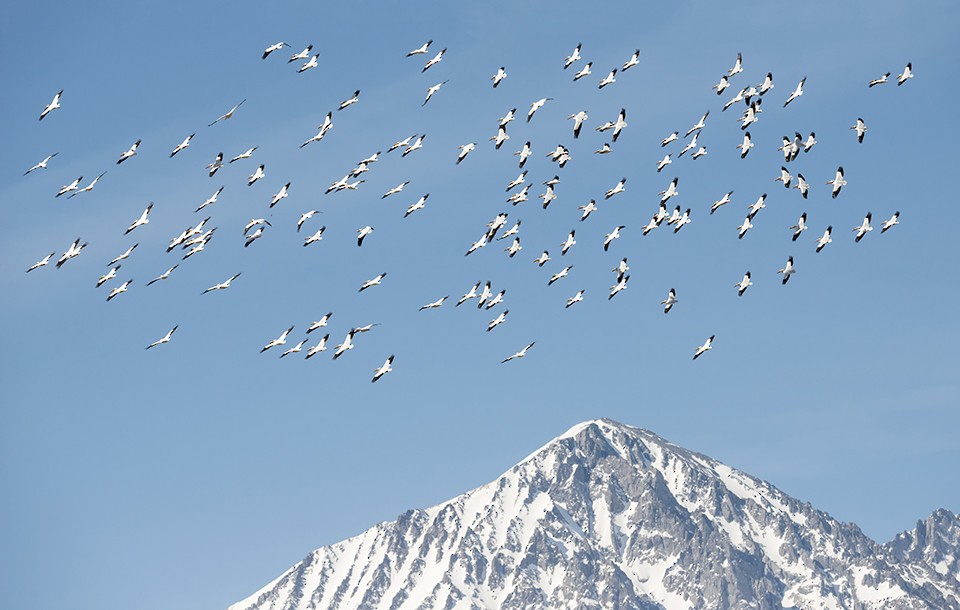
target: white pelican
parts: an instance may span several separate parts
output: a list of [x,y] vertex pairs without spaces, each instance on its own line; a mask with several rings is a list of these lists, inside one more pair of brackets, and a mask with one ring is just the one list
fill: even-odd
[[667,314],[672,309],[673,305],[677,302],[675,289],[671,288],[668,293],[667,298],[663,301],[661,301],[661,304],[664,305],[664,313]]
[[542,98],[532,103],[527,115],[527,122],[530,122],[533,116],[540,108],[544,106],[547,101],[553,100],[553,98]]
[[678,184],[679,178],[675,177],[671,182],[667,189],[658,193],[662,196],[661,200],[661,204],[665,204],[670,198],[679,194],[676,188]]
[[663,147],[672,142],[677,140],[679,137],[679,132],[674,132],[665,138],[661,142],[661,146]]
[[751,139],[751,135],[748,130],[744,135],[742,143],[735,148],[741,150],[741,159],[745,158],[749,152],[754,146]]
[[411,51],[406,54],[406,57],[409,57],[420,54],[427,54],[429,47],[433,42],[432,38],[422,45],[422,46]]
[[374,370],[374,375],[371,382],[375,382],[385,375],[393,370],[391,366],[395,356],[391,354],[384,363],[384,364]]
[[149,223],[148,216],[154,204],[151,201],[142,213],[126,230],[124,234],[128,234],[138,227]]
[[804,199],[806,199],[810,186],[801,173],[797,173],[797,184],[795,184],[793,188],[798,189]]
[[608,199],[615,195],[616,195],[625,191],[624,184],[625,186],[626,179],[624,176],[614,187],[606,191],[605,195],[605,199]]
[[82,193],[91,191],[95,187],[98,182],[107,172],[105,171],[93,179],[88,185],[73,192],[68,198],[71,198]]
[[505,71],[505,67],[501,66],[495,74],[490,78],[493,82],[493,88],[495,88],[499,85],[501,81],[507,77],[507,73]]
[[348,350],[353,349],[354,345],[352,341],[353,337],[356,332],[354,329],[351,329],[346,336],[341,344],[335,346],[335,351],[333,355],[333,360],[337,359],[344,353]]
[[783,107],[785,107],[794,100],[802,96],[803,92],[803,86],[805,82],[806,78],[805,76],[799,83],[794,91],[790,94]]
[[137,247],[138,247],[139,243],[135,243],[134,245],[129,248],[123,253],[115,258],[107,264],[108,266],[113,265],[120,261],[128,258]]
[[165,336],[158,340],[148,345],[145,349],[149,349],[159,345],[169,343],[173,334],[177,329],[179,325],[175,325],[171,330],[167,332]]
[[277,338],[270,341],[259,351],[262,353],[272,348],[277,346],[284,345],[288,336],[294,328],[293,325],[286,330]]
[[222,282],[214,285],[208,288],[201,293],[201,295],[208,293],[213,291],[224,290],[230,287],[232,282],[239,277],[242,273],[238,273]]
[[413,139],[419,135],[417,134],[413,134],[405,139],[396,142],[389,147],[387,153],[391,152],[395,149],[408,146]]
[[749,286],[753,285],[752,284],[750,271],[747,271],[744,276],[742,280],[734,285],[738,290],[738,296],[742,296]]
[[568,118],[574,121],[573,131],[575,140],[577,139],[581,130],[583,124],[588,118],[586,111],[580,111],[577,113],[569,116]]
[[885,84],[888,80],[891,73],[887,72],[878,79],[873,79],[869,81],[868,88],[871,88],[877,85]]
[[288,197],[288,193],[291,183],[287,182],[272,198],[269,207],[270,208],[274,207],[276,204],[284,198]]
[[891,218],[882,223],[881,234],[886,232],[888,230],[899,223],[898,219],[900,214],[899,211],[896,211]]
[[711,335],[706,341],[703,345],[697,347],[693,356],[693,360],[695,360],[704,353],[712,348],[712,343],[714,339],[715,335]]
[[108,281],[115,278],[117,276],[117,272],[121,267],[121,265],[117,265],[116,267],[112,267],[108,272],[100,277],[97,282],[95,286],[99,288],[103,284]]
[[388,274],[385,272],[363,283],[357,292],[361,292],[371,287],[379,285],[386,276]]
[[303,246],[305,247],[311,244],[322,240],[322,237],[325,230],[325,226],[323,226],[313,234],[305,238]]
[[62,88],[54,97],[50,103],[44,108],[38,120],[41,120],[45,117],[52,111],[61,107],[59,102],[63,92]]
[[513,154],[520,157],[519,166],[522,169],[526,162],[527,158],[532,155],[531,145],[530,141],[527,141],[524,146],[521,150]]
[[207,126],[209,127],[213,125],[222,120],[226,120],[232,118],[234,113],[247,99],[243,99],[242,101],[233,107],[226,113],[218,118]]
[[119,164],[137,154],[137,149],[142,141],[139,138],[130,148],[122,153],[116,163]]
[[129,286],[133,281],[132,279],[126,281],[122,284],[112,290],[109,294],[106,299],[108,302],[120,294],[127,291]]
[[332,312],[328,312],[318,320],[312,323],[308,328],[306,332],[308,334],[320,328],[326,327],[329,321],[332,316]]
[[421,106],[425,106],[427,102],[431,99],[433,95],[439,91],[443,85],[450,81],[449,80],[445,80],[441,82],[428,88],[426,96]]
[[742,54],[738,52],[736,61],[733,67],[727,72],[727,76],[731,77],[743,71],[742,64]]
[[360,94],[360,90],[356,90],[351,97],[341,102],[338,107],[338,111],[341,111],[346,108],[358,102]]
[[303,346],[307,341],[307,339],[304,339],[297,344],[293,347],[285,351],[281,354],[280,359],[292,353],[298,353],[302,350]]
[[362,243],[365,237],[371,234],[374,232],[374,228],[370,226],[365,226],[357,230],[358,237],[357,238],[357,243],[358,247],[362,246]]
[[785,285],[788,281],[791,275],[796,272],[794,267],[793,258],[794,257],[790,256],[785,266],[781,269],[776,272],[783,275],[782,284]]
[[547,262],[551,260],[551,259],[547,250],[544,250],[542,254],[538,257],[534,259],[533,263],[534,261],[540,268]]
[[476,148],[476,143],[470,143],[458,146],[460,152],[457,157],[456,165],[459,165],[466,157],[466,156]]
[[422,148],[423,144],[426,134],[419,135],[417,138],[412,144],[405,148],[405,149],[401,156],[404,157],[413,152]]
[[487,332],[492,330],[504,322],[506,318],[509,313],[509,310],[504,310],[493,320],[488,323]]
[[574,82],[575,82],[586,76],[588,76],[592,74],[591,70],[592,62],[587,62],[582,69],[575,74],[573,78]]
[[421,311],[429,309],[433,309],[441,307],[442,305],[449,296],[449,294],[435,301],[426,304],[420,307],[418,311]]
[[189,146],[192,139],[195,135],[195,133],[192,133],[184,139],[181,143],[176,146],[170,154],[171,158]]
[[836,174],[834,179],[825,183],[831,185],[832,185],[832,198],[836,198],[839,194],[843,186],[847,184],[846,180],[844,178],[844,171],[842,165],[837,168]]
[[250,186],[265,176],[265,172],[264,171],[265,165],[261,164],[255,172],[248,177],[248,186]]
[[729,191],[719,200],[716,201],[712,204],[710,212],[711,215],[718,209],[724,205],[728,204],[731,200],[731,197],[734,191]]
[[305,60],[308,58],[312,50],[313,46],[312,43],[306,47],[300,52],[292,55],[288,61],[288,63],[292,63],[296,61]]
[[269,46],[263,51],[262,58],[264,60],[272,53],[281,49],[286,46],[291,46],[284,42],[279,42]]
[[565,255],[572,246],[576,244],[575,238],[575,230],[571,230],[566,239],[561,245],[561,256]]
[[620,231],[626,226],[621,225],[614,228],[610,233],[605,235],[603,246],[604,251],[608,251],[609,247],[613,240],[620,238]]
[[521,350],[510,356],[501,361],[501,364],[508,362],[515,359],[523,358],[526,354],[527,351],[535,345],[535,342],[532,342],[525,347]]
[[25,176],[34,171],[40,169],[46,169],[48,163],[51,159],[59,154],[57,151],[44,159],[26,171],[23,175]]
[[306,62],[298,69],[298,73],[301,73],[309,69],[314,68],[318,66],[318,62],[319,54],[315,54]]
[[418,201],[408,207],[404,214],[403,218],[405,218],[414,212],[421,209],[425,208],[425,203],[430,194],[428,193],[419,198]]
[[808,227],[806,224],[807,213],[805,212],[801,214],[801,215],[796,225],[788,227],[795,232],[792,237],[792,241],[796,241],[800,236]]
[[573,297],[569,297],[565,306],[566,309],[582,301],[585,290],[579,290]]
[[548,287],[560,279],[567,276],[570,270],[572,269],[573,265],[571,265],[566,267],[552,276],[548,282]]
[[696,131],[698,133],[704,128],[706,120],[711,112],[708,110],[700,119],[699,121],[686,132],[685,137],[690,135]]
[[240,154],[231,159],[228,163],[232,163],[239,160],[248,158],[252,157],[253,153],[258,149],[258,146],[255,146]]
[[913,78],[912,67],[912,63],[907,63],[902,73],[897,75],[897,82],[898,86],[904,84],[908,79]]
[[582,47],[582,43],[578,43],[573,52],[568,56],[565,59],[564,69],[569,68],[572,64],[581,59],[580,52]]
[[855,242],[859,243],[864,236],[874,228],[871,225],[872,215],[869,211],[864,218],[863,222],[858,226],[851,230],[856,233]]
[[618,70],[615,68],[610,71],[608,75],[601,80],[598,86],[598,89],[602,89],[606,86],[616,82],[615,76]]
[[781,166],[780,176],[774,179],[774,181],[781,181],[785,188],[789,188],[793,179],[793,177],[790,173],[785,166]]
[[468,292],[461,296],[456,305],[458,307],[465,302],[470,299],[475,298],[478,296],[477,292],[482,284],[482,282],[477,282]]
[[170,268],[165,272],[159,276],[151,280],[147,284],[147,286],[151,285],[156,282],[164,280],[169,278],[170,274],[178,267],[178,264]]
[[205,168],[209,170],[208,173],[209,177],[213,177],[216,172],[224,166],[223,161],[223,153],[219,152],[216,157],[214,162],[210,164]]
[[45,266],[49,263],[52,258],[57,252],[52,252],[42,259],[38,261],[26,270],[27,273],[41,267]]
[[823,235],[818,239],[817,243],[816,252],[818,253],[828,244],[832,242],[831,235],[832,230],[832,226],[828,226]]
[[438,63],[442,60],[443,56],[447,49],[444,48],[435,56],[426,63],[422,69],[422,72],[426,72],[430,68]]
[[617,284],[610,288],[611,292],[608,296],[608,301],[625,289],[630,278],[630,275],[625,275],[618,279]]
[[328,340],[330,335],[328,333],[321,338],[317,345],[313,346],[309,348],[306,354],[306,360],[319,353],[326,350],[326,343]]
[[300,232],[301,227],[305,222],[316,214],[321,212],[317,210],[310,210],[301,214],[301,215],[297,223],[297,232]]
[[865,134],[868,129],[863,120],[863,119],[858,117],[855,124],[849,128],[856,131],[858,143],[862,143]]
[[624,63],[621,69],[624,72],[631,67],[635,66],[639,64],[640,50],[638,49],[634,51],[631,57],[628,61]]

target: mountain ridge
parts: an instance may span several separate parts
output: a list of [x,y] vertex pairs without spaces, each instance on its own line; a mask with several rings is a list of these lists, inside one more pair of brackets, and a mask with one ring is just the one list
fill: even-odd
[[317,549],[270,583],[228,610],[392,609],[624,608],[670,610],[693,608],[915,609],[960,610],[960,581],[957,577],[960,519],[942,508],[883,546],[870,539],[854,524],[842,523],[757,478],[672,443],[648,431],[601,418],[580,423],[527,456],[494,481],[429,508],[412,510],[344,541]]

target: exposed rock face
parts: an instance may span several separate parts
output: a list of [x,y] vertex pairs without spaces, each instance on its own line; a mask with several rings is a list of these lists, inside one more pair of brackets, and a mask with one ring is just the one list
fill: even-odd
[[711,459],[676,446],[647,431],[604,420],[581,423],[528,457],[495,481],[432,508],[408,511],[393,522],[380,524],[354,538],[316,550],[270,584],[229,610],[589,609],[747,609],[862,610],[889,609],[960,610],[960,518],[943,509],[886,545],[877,545],[852,524],[841,523],[765,483]]

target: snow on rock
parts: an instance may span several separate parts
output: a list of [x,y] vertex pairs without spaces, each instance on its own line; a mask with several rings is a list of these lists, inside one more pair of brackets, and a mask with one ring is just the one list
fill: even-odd
[[875,544],[854,525],[839,522],[758,479],[666,441],[652,433],[604,419],[579,424],[524,459],[497,480],[437,506],[406,512],[393,522],[380,524],[356,537],[314,551],[284,574],[229,610],[411,610],[560,609],[689,610],[707,608],[721,610],[802,608],[806,610],[960,610],[960,519],[943,509],[886,545]]

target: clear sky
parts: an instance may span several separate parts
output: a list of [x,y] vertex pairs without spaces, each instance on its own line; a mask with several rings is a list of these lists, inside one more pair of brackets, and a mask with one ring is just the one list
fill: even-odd
[[[9,608],[195,610],[223,607],[248,595],[313,549],[482,485],[576,422],[604,416],[647,429],[769,481],[883,542],[939,507],[960,511],[960,408],[955,231],[959,220],[950,142],[958,75],[960,8],[953,2],[656,3],[380,2],[263,4],[241,1],[229,5],[176,2],[14,3],[0,24],[4,100],[0,123],[0,193],[5,219],[0,251],[4,340],[0,346],[0,589]],[[328,310],[332,347],[355,325],[380,323],[338,361],[259,351],[292,324],[291,346]],[[759,82],[774,73],[747,159],[739,159],[737,110],[719,111],[738,88]],[[418,312],[420,306],[448,294],[455,299],[480,279],[506,291],[507,322],[488,334],[484,328],[502,308],[479,312],[471,305]],[[226,188],[209,211],[217,231],[205,252],[186,261],[164,249],[170,239],[206,214],[192,211],[222,185]],[[782,162],[780,137],[816,131],[818,144],[789,167],[813,184],[808,201],[774,181]],[[422,151],[381,155],[357,192],[322,193],[361,159],[413,133],[427,134]],[[663,226],[644,238],[640,232],[672,177],[680,176],[678,204],[692,209],[692,223],[676,235]],[[663,136],[688,129],[709,108],[701,160],[685,156],[657,175]],[[509,260],[501,240],[466,258],[462,254],[501,210],[520,220],[523,252]],[[512,153],[531,140],[530,200],[513,208],[503,189],[520,172]],[[552,96],[531,123],[513,122],[503,149],[492,149],[499,116]],[[610,138],[593,130],[623,107],[629,124],[608,156],[591,153]],[[90,246],[61,269],[24,270],[50,252],[62,253],[77,236]],[[324,141],[301,148],[328,112],[358,89],[360,102],[339,113]],[[594,74],[575,84],[562,62],[580,41]],[[867,81],[910,62],[917,76],[906,84],[866,88]],[[631,267],[629,289],[608,302],[613,266],[625,255]],[[742,242],[735,237],[747,205],[766,191],[767,204]],[[94,288],[107,262],[138,242],[113,284]],[[255,145],[258,152],[208,178],[205,167],[220,150],[229,158]],[[299,75],[286,58],[312,42],[320,66]],[[106,170],[96,189],[70,199],[53,194],[82,174],[85,183]],[[243,225],[257,216],[271,220],[263,239],[244,249]],[[642,59],[603,91],[596,82],[638,49]],[[719,98],[710,88],[732,65],[741,51],[745,69]],[[541,183],[559,172],[558,200],[540,209]],[[561,142],[574,158],[562,171],[543,156]],[[834,201],[824,185],[843,164],[848,184]],[[877,228],[856,245],[851,231],[869,210]],[[582,109],[590,116],[578,141],[566,117]],[[795,243],[788,228],[805,210],[811,228]],[[372,370],[395,353],[394,372],[371,385]],[[776,272],[792,254],[798,271],[785,287]],[[63,106],[38,123],[37,115],[60,88]],[[151,200],[150,225],[122,234]],[[814,240],[831,223],[834,243],[815,255]],[[784,110],[781,103],[804,75],[805,95]],[[755,285],[740,299],[733,286],[749,268]],[[109,287],[132,277],[131,290],[106,304]],[[628,227],[605,254],[602,237],[618,224]],[[713,333],[716,347],[693,363],[693,349]],[[577,208],[594,197],[601,208],[581,224]],[[878,224],[898,209],[902,223],[882,236]],[[862,145],[849,128],[860,115],[870,128]],[[673,286],[680,301],[666,317],[659,304]],[[289,180],[291,195],[269,211],[269,198]],[[226,292],[200,293],[238,272],[243,273]],[[734,201],[710,217],[709,205],[732,189]],[[602,194],[627,176],[626,192],[603,203]],[[242,99],[248,100],[229,121],[206,125]],[[297,235],[295,221],[307,209],[322,210]],[[426,208],[403,220],[404,209],[428,192]],[[293,45],[262,61],[262,49],[279,40]],[[578,244],[562,258],[559,245],[574,227]],[[325,224],[324,240],[304,249],[302,239]],[[446,46],[443,62],[421,74],[424,61]],[[245,178],[264,162],[267,177],[249,188]],[[384,272],[384,284],[359,294],[360,283]],[[457,146],[469,142],[478,148],[456,167]],[[116,158],[140,138],[138,155],[118,166]],[[433,38],[430,55],[406,58],[404,54]],[[488,80],[502,64],[509,76],[495,91]],[[526,358],[501,365],[501,360],[533,341]],[[548,287],[548,276],[571,263],[571,275]],[[376,229],[358,249],[354,232],[366,224]],[[171,159],[170,150],[195,131],[192,146]],[[429,86],[450,79],[427,105],[420,106]],[[545,248],[555,258],[541,269],[530,261]],[[178,323],[171,343],[143,350]],[[48,170],[22,173],[56,151]],[[382,193],[408,179],[405,191],[382,201]],[[169,281],[145,284],[179,261]],[[580,288],[585,301],[567,310],[562,306]]]

